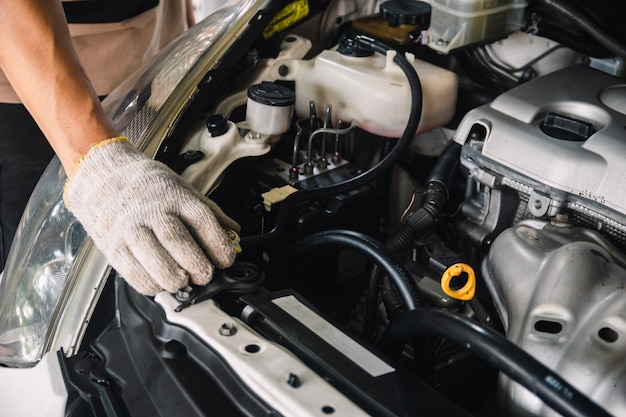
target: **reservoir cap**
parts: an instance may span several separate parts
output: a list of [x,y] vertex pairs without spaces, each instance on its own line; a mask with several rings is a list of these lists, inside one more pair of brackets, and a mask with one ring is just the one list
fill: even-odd
[[423,29],[427,28],[430,24],[431,8],[430,4],[422,1],[408,0],[390,0],[380,4],[380,13],[383,19],[388,21],[389,26],[394,27],[405,24],[412,25],[418,25],[423,26]]
[[295,94],[293,90],[275,83],[269,82],[261,82],[263,83],[253,85],[248,88],[248,98],[258,103],[271,106],[280,106],[280,107],[293,105],[295,102]]

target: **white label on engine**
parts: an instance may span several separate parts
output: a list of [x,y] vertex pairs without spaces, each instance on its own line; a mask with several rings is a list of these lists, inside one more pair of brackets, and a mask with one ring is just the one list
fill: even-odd
[[294,296],[290,295],[272,300],[272,302],[282,309],[348,358],[364,370],[374,377],[381,376],[393,372],[395,369],[366,349],[300,302]]

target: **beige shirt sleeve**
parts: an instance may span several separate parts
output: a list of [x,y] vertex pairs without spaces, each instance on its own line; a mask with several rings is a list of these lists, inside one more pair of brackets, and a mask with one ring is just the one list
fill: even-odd
[[[178,0],[161,0],[158,6],[130,19],[117,23],[93,24],[70,24],[69,26],[74,46],[81,62],[98,96],[108,95],[111,91],[145,62],[155,55],[159,50],[177,37],[187,29],[186,7],[185,2]],[[20,103],[19,99],[1,71],[0,72],[0,103]]]

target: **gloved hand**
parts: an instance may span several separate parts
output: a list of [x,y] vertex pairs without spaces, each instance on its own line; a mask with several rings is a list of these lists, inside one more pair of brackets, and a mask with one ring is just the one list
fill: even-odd
[[67,180],[64,191],[65,204],[81,223],[98,248],[103,252],[109,262],[125,280],[139,292],[150,296],[164,290],[174,292],[190,283],[205,285],[212,279],[213,267],[226,268],[232,264],[236,255],[234,246],[222,228],[229,228],[239,232],[239,225],[223,213],[217,205],[192,188],[180,177],[160,162],[152,160],[137,150],[122,136],[96,144],[81,159],[72,177]]

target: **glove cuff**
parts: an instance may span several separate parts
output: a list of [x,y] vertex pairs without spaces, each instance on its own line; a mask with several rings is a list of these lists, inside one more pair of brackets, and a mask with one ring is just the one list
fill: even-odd
[[81,155],[76,163],[75,163],[73,172],[68,177],[64,185],[63,194],[63,198],[66,208],[69,209],[69,203],[67,198],[68,190],[72,181],[79,169],[82,163],[86,160],[93,154],[102,148],[106,146],[114,143],[123,142],[130,144],[129,140],[125,135],[120,135],[115,137],[109,138],[102,141],[96,143],[89,148],[85,153]]

